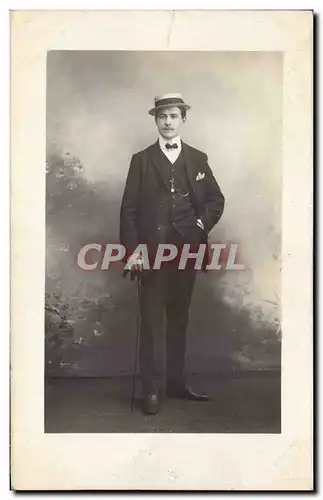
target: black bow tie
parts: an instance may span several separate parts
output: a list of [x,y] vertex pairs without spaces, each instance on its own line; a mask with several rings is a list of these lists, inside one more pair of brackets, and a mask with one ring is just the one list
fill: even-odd
[[172,149],[176,149],[178,148],[178,144],[176,143],[172,144],[166,143],[165,145],[166,149],[170,150]]

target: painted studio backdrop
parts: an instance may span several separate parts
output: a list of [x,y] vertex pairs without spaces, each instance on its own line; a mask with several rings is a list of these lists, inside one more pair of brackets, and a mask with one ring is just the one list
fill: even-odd
[[113,376],[132,372],[136,337],[137,296],[135,284],[122,277],[122,271],[118,268],[85,272],[77,267],[77,252],[85,243],[94,242],[104,244],[118,241],[120,204],[131,155],[158,139],[154,119],[148,115],[154,96],[169,92],[180,92],[191,106],[182,134],[187,143],[208,153],[210,164],[226,198],[225,214],[210,235],[210,242],[239,243],[240,258],[247,269],[239,271],[199,273],[193,296],[188,337],[187,368],[189,372],[230,372],[236,370],[280,369],[280,290],[282,118],[282,55],[277,52],[154,52],[54,51],[48,53],[47,70],[47,94],[46,231],[47,235],[45,317],[46,374],[57,376]]

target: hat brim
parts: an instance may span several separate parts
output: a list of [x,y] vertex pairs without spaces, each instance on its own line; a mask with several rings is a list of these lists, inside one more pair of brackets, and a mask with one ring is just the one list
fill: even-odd
[[156,112],[162,109],[164,109],[172,107],[184,108],[184,109],[188,110],[192,107],[189,105],[180,103],[172,104],[167,103],[169,104],[164,104],[153,108],[149,110],[149,114],[153,116],[157,113]]

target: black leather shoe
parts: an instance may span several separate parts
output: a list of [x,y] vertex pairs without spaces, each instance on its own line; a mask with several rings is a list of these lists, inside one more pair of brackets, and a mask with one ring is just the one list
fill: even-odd
[[167,386],[167,396],[169,397],[189,400],[194,401],[208,401],[211,399],[206,393],[202,393],[200,394],[193,391],[190,387],[183,384],[184,385],[171,385]]
[[152,394],[145,395],[143,399],[143,401],[142,410],[144,414],[153,415],[157,414],[160,410],[160,404],[158,394],[154,393],[150,393]]

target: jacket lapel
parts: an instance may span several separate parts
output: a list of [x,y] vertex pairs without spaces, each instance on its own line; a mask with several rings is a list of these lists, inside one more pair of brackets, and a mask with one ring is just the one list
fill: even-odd
[[182,142],[182,149],[184,156],[186,170],[191,187],[191,190],[194,195],[196,195],[196,166],[194,162],[193,161],[191,152],[189,147],[186,143]]
[[160,160],[160,155],[164,153],[160,150],[159,142],[158,140],[151,146],[150,155],[150,160],[152,165],[161,179],[165,185],[168,190],[170,187],[169,179],[169,175],[166,169],[164,169],[161,161]]

